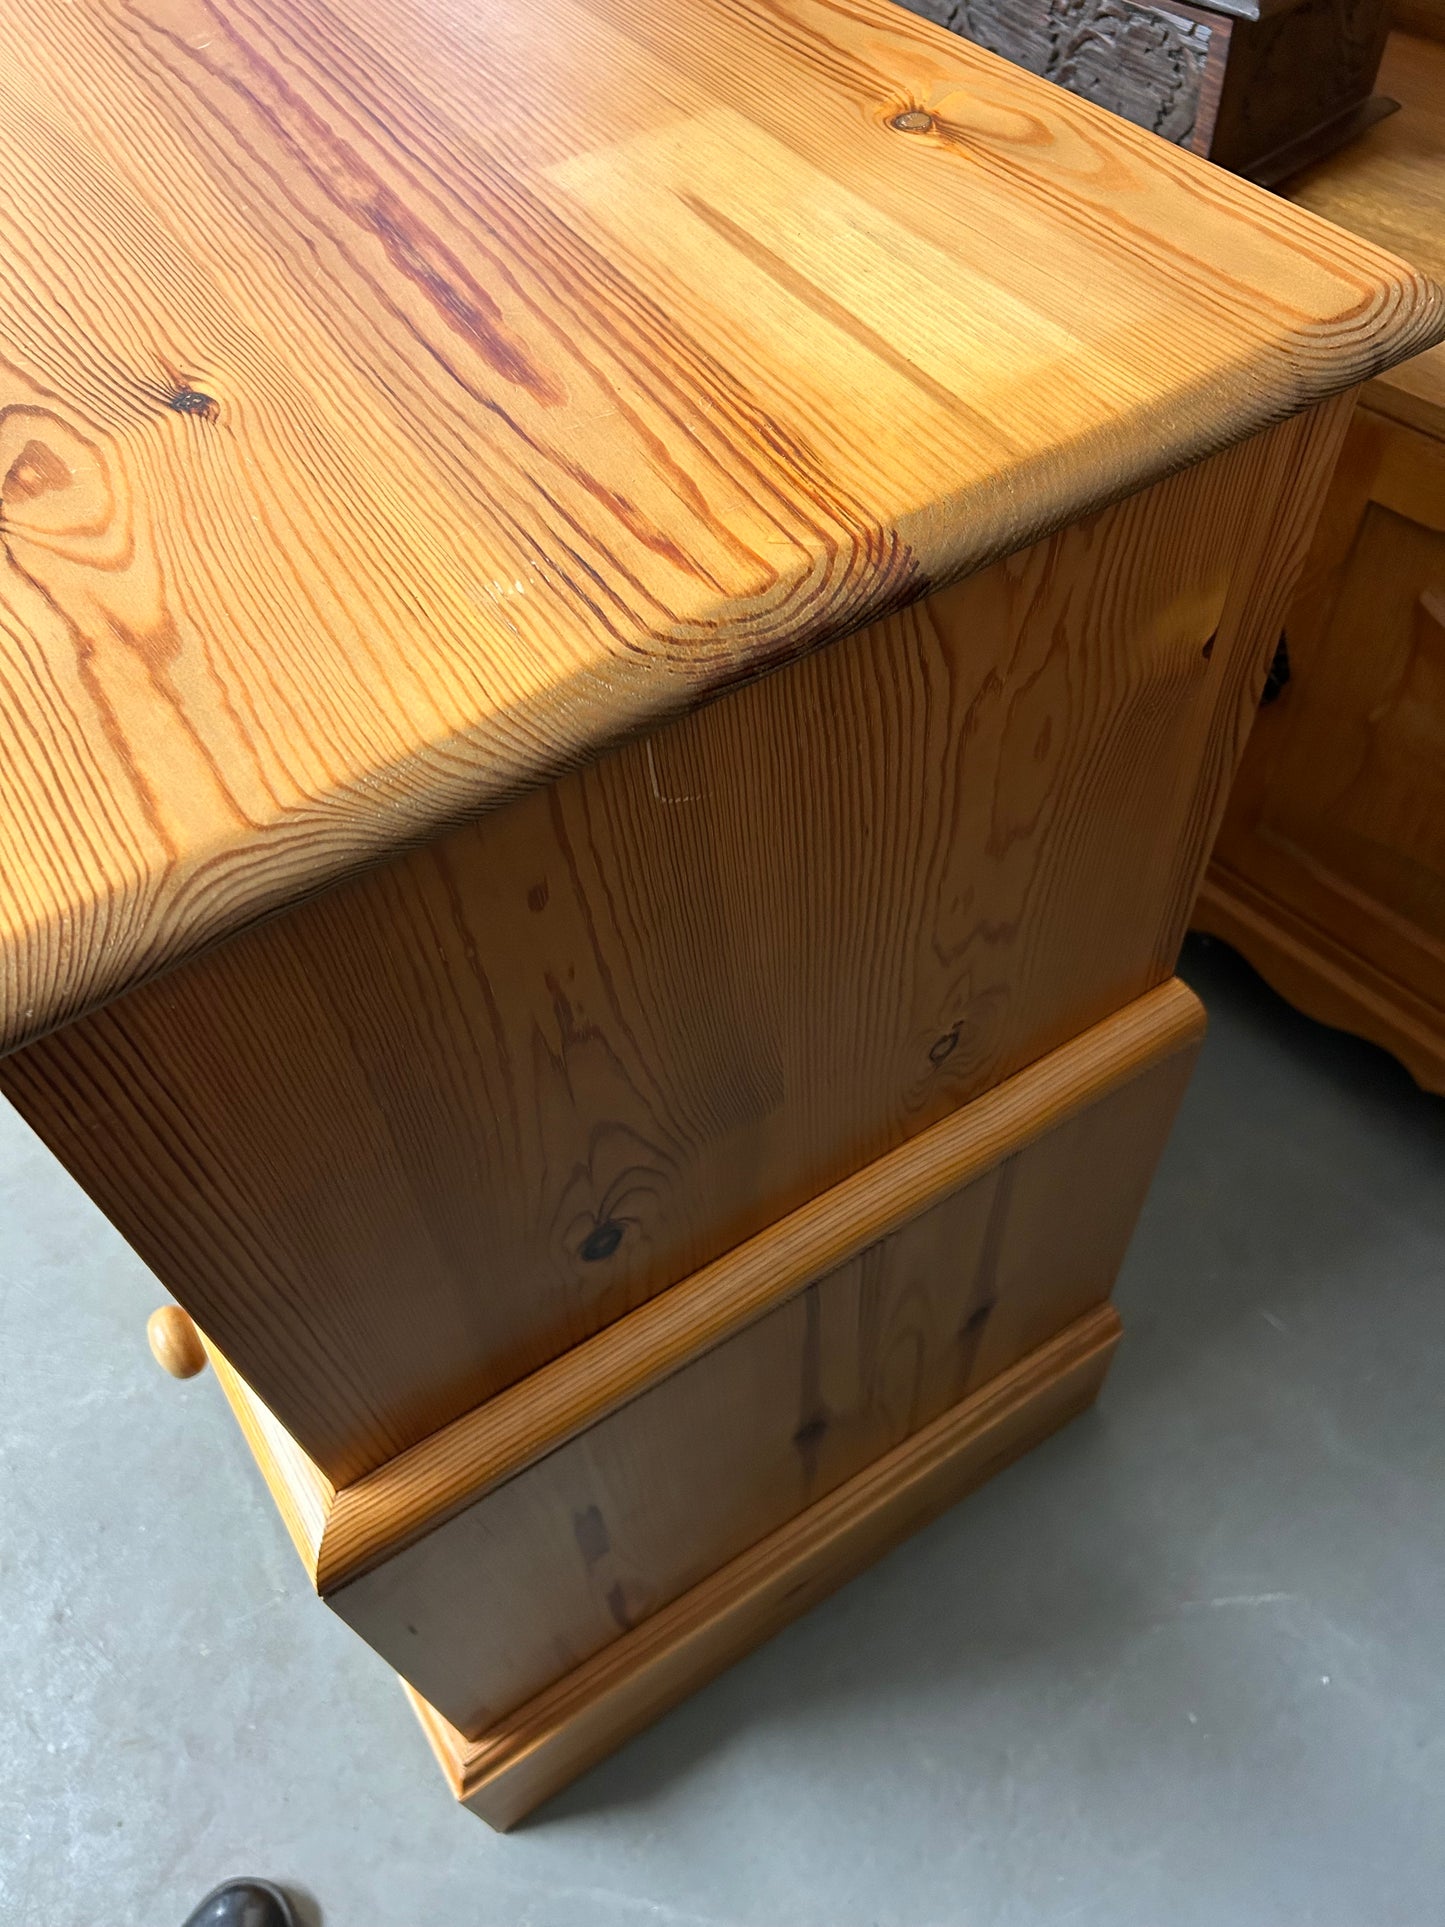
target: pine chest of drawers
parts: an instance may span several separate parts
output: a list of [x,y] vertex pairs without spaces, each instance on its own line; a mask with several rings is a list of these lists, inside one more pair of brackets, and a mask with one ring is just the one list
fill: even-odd
[[[1309,555],[1284,622],[1279,667],[1237,778],[1193,920],[1229,941],[1281,992],[1312,1017],[1366,1037],[1394,1053],[1423,1087],[1445,1094],[1445,349],[1436,347],[1367,385],[1353,418]],[[1300,178],[1290,190],[1302,203],[1419,260],[1438,275],[1445,270],[1445,41],[1396,34],[1381,73],[1402,111],[1353,148]]]
[[0,825],[1,1086],[196,1320],[319,1592],[400,1672],[461,1795],[501,1825],[1094,1397],[1118,1331],[1108,1293],[1201,1028],[1171,965],[1356,384],[1442,331],[1438,294],[1403,265],[877,0],[665,8],[612,0],[445,10],[393,0],[269,9],[245,0],[37,1],[3,84],[3,821]]

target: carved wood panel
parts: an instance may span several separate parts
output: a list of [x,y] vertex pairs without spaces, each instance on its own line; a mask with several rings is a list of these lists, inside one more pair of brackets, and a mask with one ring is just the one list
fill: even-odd
[[1059,0],[1052,6],[1036,0],[904,0],[913,11],[1171,141],[1206,152],[1213,119],[1209,88],[1212,39],[1227,45],[1231,23],[1131,4],[1131,0]]
[[1357,131],[1379,67],[1389,23],[1384,0],[1305,0],[1267,10],[1234,3],[1224,12],[1175,0],[1153,5],[1127,0],[902,0],[911,10],[1162,137],[1262,181],[1277,178],[1282,164],[1298,167]]

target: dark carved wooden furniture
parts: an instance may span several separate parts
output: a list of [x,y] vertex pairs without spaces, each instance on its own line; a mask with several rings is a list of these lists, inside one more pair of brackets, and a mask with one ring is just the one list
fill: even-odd
[[1351,138],[1390,111],[1393,102],[1373,92],[1388,25],[1386,0],[1222,0],[1208,7],[1179,0],[906,0],[911,9],[1150,130],[1263,184],[1271,184]]

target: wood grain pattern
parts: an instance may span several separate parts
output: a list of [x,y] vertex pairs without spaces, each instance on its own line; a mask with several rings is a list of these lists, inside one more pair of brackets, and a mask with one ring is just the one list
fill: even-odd
[[1005,1105],[981,1098],[957,1120],[795,1214],[698,1279],[688,1282],[413,1454],[337,1496],[318,1554],[318,1578],[330,1606],[458,1728],[473,1736],[1107,1298],[1204,1028],[1202,1010],[1180,985],[1061,1051],[1047,1074],[1024,1073]]
[[1361,956],[1357,947],[1359,926],[1369,924],[1368,912],[1351,920],[1348,942],[1251,884],[1245,877],[1222,866],[1212,866],[1201,891],[1195,927],[1225,940],[1245,957],[1278,992],[1315,1021],[1367,1038],[1395,1056],[1424,1089],[1445,1093],[1445,1033],[1440,1000],[1421,997]]
[[1362,409],[1353,423],[1304,581],[1287,623],[1292,677],[1279,699],[1262,713],[1235,787],[1195,923],[1236,944],[1282,993],[1316,1018],[1354,1030],[1394,1051],[1426,1088],[1445,1089],[1445,442]]
[[[1379,75],[1379,87],[1400,102],[1400,112],[1330,160],[1299,175],[1289,185],[1290,196],[1300,204],[1416,262],[1428,275],[1445,278],[1445,221],[1441,215],[1441,181],[1445,174],[1445,45],[1396,33],[1389,38]],[[1365,398],[1369,408],[1445,439],[1445,347],[1435,347],[1397,366],[1368,385]]]
[[[1316,1019],[1363,1035],[1394,1053],[1427,1089],[1445,1090],[1445,446],[1445,350],[1437,348],[1372,383],[1351,429],[1287,626],[1292,679],[1255,728],[1194,922],[1238,947],[1280,992]],[[1445,229],[1440,198],[1445,172],[1445,45],[1394,35],[1387,50],[1380,83],[1401,99],[1401,113],[1328,163],[1303,175],[1290,189],[1316,209],[1410,253],[1428,269],[1445,270]]]
[[[1123,1112],[1127,1120],[1140,1104],[1162,1133],[1161,1110],[1187,1073],[1204,1024],[1199,1000],[1173,979],[800,1208],[614,1325],[353,1484],[335,1490],[213,1346],[219,1378],[292,1530],[312,1584],[330,1593],[380,1563],[801,1291],[905,1227],[921,1211],[971,1185],[1074,1120],[1096,1118],[1096,1107],[1126,1085],[1138,1087]],[[1040,1328],[1029,1322],[1030,1295],[1026,1289],[1011,1303],[996,1298],[986,1341],[974,1347],[982,1370],[1022,1354],[1066,1318]],[[1024,1178],[1011,1174],[1012,1208],[1052,1179],[1061,1160],[1065,1188],[1077,1178],[1078,1145],[1065,1133],[1047,1153],[1035,1151]],[[1082,1220],[1070,1219],[1071,1261],[1090,1298],[1111,1272],[1112,1245],[1101,1254],[1084,1246]],[[1130,1217],[1130,1186],[1147,1178],[1147,1160],[1113,1172],[1104,1188]],[[1141,1076],[1167,1064],[1171,1075],[1139,1087]],[[1040,1222],[1047,1225],[1055,1200],[1040,1204]],[[1113,1236],[1107,1212],[1092,1221]]]
[[1086,1408],[1097,1395],[1119,1336],[1118,1317],[1104,1305],[706,1580],[619,1639],[475,1740],[468,1740],[409,1687],[409,1697],[456,1796],[496,1829],[506,1829],[666,1711]]
[[335,1483],[352,1482],[1169,975],[1349,402],[1295,419],[480,820],[237,939],[0,1062],[2,1088],[283,1424]]
[[338,1494],[335,1486],[309,1458],[239,1376],[226,1358],[201,1334],[207,1355],[309,1576],[315,1579],[317,1553]]
[[878,0],[490,0],[37,0],[13,14],[0,86],[0,535],[0,1049],[32,1037],[225,933],[692,705],[717,689],[882,613],[1381,368],[1445,328],[1441,298],[1415,272]]

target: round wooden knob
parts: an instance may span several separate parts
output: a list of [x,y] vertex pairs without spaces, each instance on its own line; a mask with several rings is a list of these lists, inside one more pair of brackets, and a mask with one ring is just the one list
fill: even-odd
[[206,1369],[207,1357],[194,1323],[180,1306],[168,1303],[154,1311],[147,1320],[147,1336],[152,1355],[168,1374],[179,1379],[189,1378]]

